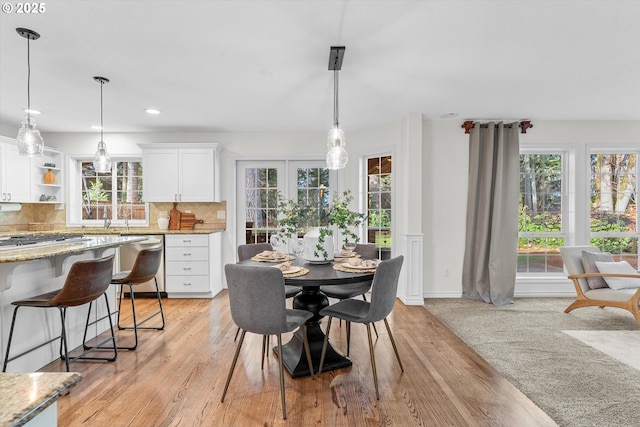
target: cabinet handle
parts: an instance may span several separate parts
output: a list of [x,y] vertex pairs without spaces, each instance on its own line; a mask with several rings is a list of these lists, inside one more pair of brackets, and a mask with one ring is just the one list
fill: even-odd
[[186,271],[191,271],[191,267],[184,267],[183,270]]
[[183,240],[183,243],[191,243],[191,240]]
[[191,253],[185,253],[182,255],[187,256],[191,256]]
[[6,200],[11,201],[12,197],[11,193],[7,193],[8,197],[8,199]]
[[174,201],[178,201],[178,195],[176,192],[174,195]]
[[191,282],[186,282],[182,284],[185,286],[191,286],[192,285]]

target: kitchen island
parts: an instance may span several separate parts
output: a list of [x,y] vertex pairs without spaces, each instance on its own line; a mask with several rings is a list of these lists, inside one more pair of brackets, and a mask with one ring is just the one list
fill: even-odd
[[[0,360],[4,360],[13,307],[10,302],[27,298],[61,288],[71,265],[80,260],[100,258],[114,253],[116,248],[126,244],[143,241],[145,237],[123,236],[116,235],[108,236],[82,237],[81,239],[42,246],[30,245],[7,249],[0,251]],[[58,313],[54,310],[32,310],[33,317],[23,316],[16,326],[15,339],[11,350],[19,352],[45,341],[58,334],[60,326]],[[11,362],[7,369],[12,372],[32,372],[59,358],[59,349],[57,343],[51,343],[26,356]],[[69,347],[74,348],[81,344],[88,307],[81,306],[69,309],[67,315],[67,326]],[[88,339],[97,335],[108,329],[108,320],[103,320],[90,327]],[[103,304],[97,304],[97,310],[94,309],[95,319],[102,317],[107,313]],[[115,304],[115,286],[107,292],[111,304]]]

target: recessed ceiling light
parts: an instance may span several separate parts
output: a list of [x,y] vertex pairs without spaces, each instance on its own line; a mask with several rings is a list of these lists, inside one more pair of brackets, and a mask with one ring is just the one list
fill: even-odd
[[148,108],[149,109],[145,109],[145,112],[149,114],[155,115],[160,114],[160,111],[156,109]]
[[445,119],[451,118],[454,118],[458,116],[458,113],[451,112],[449,113],[443,114],[439,117]]
[[37,115],[41,114],[41,111],[33,109],[24,109],[23,111],[30,114]]

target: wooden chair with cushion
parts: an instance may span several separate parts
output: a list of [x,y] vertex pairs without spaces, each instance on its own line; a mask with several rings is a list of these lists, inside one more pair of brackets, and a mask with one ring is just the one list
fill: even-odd
[[608,307],[614,307],[629,310],[640,325],[640,314],[639,310],[640,296],[640,288],[631,288],[613,289],[607,285],[606,280],[613,278],[636,279],[640,287],[640,274],[626,274],[602,273],[598,271],[596,262],[608,262],[613,260],[612,255],[601,252],[599,248],[592,246],[572,246],[568,247],[561,247],[560,251],[563,261],[568,273],[568,278],[572,280],[577,294],[576,300],[564,310],[566,314],[577,308],[596,306],[601,308]]

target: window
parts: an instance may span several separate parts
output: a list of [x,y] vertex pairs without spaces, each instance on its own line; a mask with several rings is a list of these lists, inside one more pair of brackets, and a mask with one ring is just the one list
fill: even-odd
[[325,166],[325,162],[312,160],[308,161],[239,161],[237,169],[237,179],[240,184],[237,189],[238,213],[237,241],[241,243],[269,243],[271,234],[277,231],[276,210],[278,191],[286,198],[296,199],[299,203],[329,206],[332,190],[336,185],[336,173],[328,170]]
[[561,148],[522,147],[520,155],[520,186],[518,260],[517,272],[519,276],[547,274],[564,275],[559,249],[563,245],[592,245],[613,254],[615,259],[628,261],[634,268],[639,269],[638,243],[640,239],[637,200],[639,180],[637,163],[640,152],[636,149],[617,149],[589,148],[584,143]]
[[77,171],[75,181],[70,187],[72,191],[70,203],[70,223],[76,223],[90,225],[102,225],[105,218],[111,221],[111,224],[123,224],[127,222],[132,225],[148,225],[148,209],[147,204],[143,202],[142,185],[142,162],[138,159],[113,159],[112,171],[108,173],[96,173],[91,160],[77,158],[75,166]]
[[518,261],[517,273],[563,272],[563,266],[558,248],[564,245],[562,181],[563,173],[563,155],[559,153],[542,154],[530,153],[520,154],[520,195],[519,218]]
[[382,156],[366,158],[367,170],[367,242],[376,244],[379,252],[379,259],[390,259],[391,241],[391,237],[392,201],[391,197],[392,183],[392,160],[391,156]]
[[590,154],[590,236],[591,244],[598,247],[603,251],[612,253],[617,259],[627,261],[638,270],[638,222],[637,207],[638,167],[637,162],[638,154],[629,152],[599,152]]

